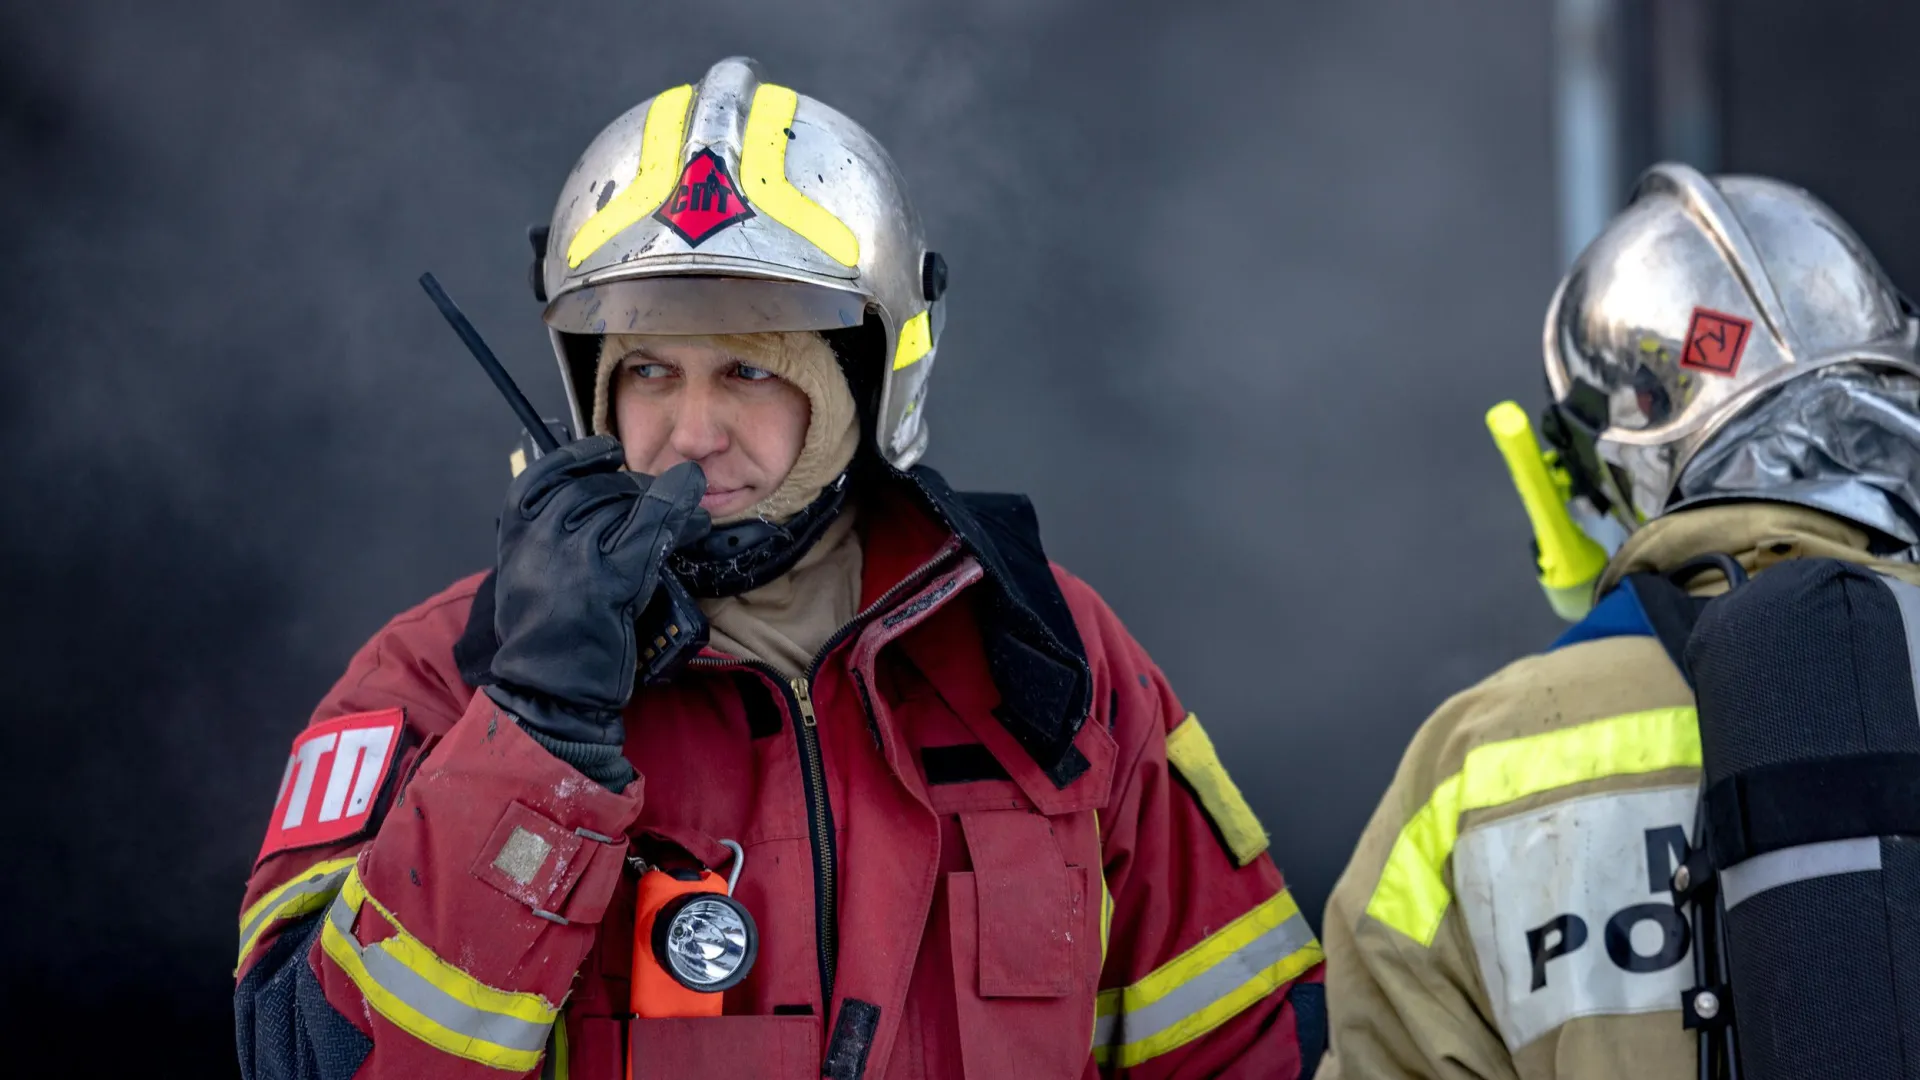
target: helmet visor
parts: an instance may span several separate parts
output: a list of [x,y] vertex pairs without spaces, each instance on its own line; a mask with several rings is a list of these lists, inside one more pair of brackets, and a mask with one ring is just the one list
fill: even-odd
[[676,335],[726,334],[835,329],[861,325],[867,302],[858,292],[806,282],[742,276],[676,274],[627,278],[588,285],[555,298],[542,315],[549,326],[562,332],[589,335],[628,333]]

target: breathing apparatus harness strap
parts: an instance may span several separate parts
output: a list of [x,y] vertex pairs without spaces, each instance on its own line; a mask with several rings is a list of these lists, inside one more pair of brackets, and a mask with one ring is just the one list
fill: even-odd
[[[1694,985],[1682,992],[1683,1027],[1697,1032],[1697,1080],[1736,1080],[1740,1069],[1732,1019],[1726,944],[1722,916],[1724,912],[1717,871],[1708,841],[1713,832],[1703,771],[1703,788],[1689,845],[1670,882],[1675,910],[1687,915],[1693,943]],[[1732,590],[1747,582],[1747,574],[1735,559],[1719,552],[1693,559],[1667,574],[1639,573],[1629,575],[1622,586],[1633,590],[1657,639],[1692,690],[1695,681],[1686,660],[1686,644],[1708,599],[1690,595],[1685,584],[1703,572],[1718,571]]]

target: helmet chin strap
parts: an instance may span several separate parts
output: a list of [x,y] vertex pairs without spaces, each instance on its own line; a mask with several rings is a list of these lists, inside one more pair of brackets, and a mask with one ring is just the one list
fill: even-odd
[[764,586],[789,571],[816,542],[843,507],[850,484],[851,470],[842,473],[810,504],[782,524],[754,518],[714,529],[705,539],[677,552],[670,558],[669,567],[693,596],[704,599],[733,596]]

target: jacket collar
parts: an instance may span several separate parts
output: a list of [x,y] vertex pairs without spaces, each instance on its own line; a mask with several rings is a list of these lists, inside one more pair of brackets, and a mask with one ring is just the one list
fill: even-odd
[[1785,558],[1824,557],[1864,563],[1871,561],[1868,533],[1860,527],[1822,512],[1784,503],[1749,501],[1686,509],[1661,516],[1635,531],[1612,557],[1598,584],[1596,595],[1604,596],[1631,573],[1665,573],[1700,555],[1717,552],[1735,557],[1750,574]]
[[1090,710],[1092,675],[1078,627],[1042,547],[1037,519],[1030,500],[1020,494],[956,493],[938,473],[923,465],[902,474],[921,501],[980,563],[985,573],[989,599],[975,608],[991,676],[1002,701],[995,715],[1057,787],[1064,788],[1088,769],[1088,761],[1073,743]]

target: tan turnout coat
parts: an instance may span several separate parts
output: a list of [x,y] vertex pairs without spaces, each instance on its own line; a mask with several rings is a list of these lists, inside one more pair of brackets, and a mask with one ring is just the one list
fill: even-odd
[[[1519,660],[1444,704],[1420,727],[1328,903],[1324,929],[1331,1042],[1322,1080],[1495,1080],[1694,1080],[1696,1038],[1681,1027],[1679,996],[1693,981],[1689,942],[1667,894],[1667,881],[1694,822],[1700,749],[1693,695],[1655,637],[1617,636],[1573,644]],[[1870,560],[1863,531],[1834,517],[1781,504],[1746,503],[1679,512],[1638,530],[1614,558],[1602,588],[1637,570],[1668,570],[1709,551],[1733,554],[1751,573],[1790,558],[1829,557],[1859,562],[1918,583],[1920,568]]]

